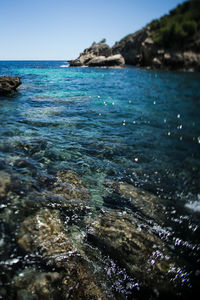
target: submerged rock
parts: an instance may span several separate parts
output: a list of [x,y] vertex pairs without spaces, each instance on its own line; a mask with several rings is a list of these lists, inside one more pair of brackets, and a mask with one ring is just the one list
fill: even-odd
[[0,76],[0,96],[2,95],[6,95],[11,94],[15,92],[19,85],[21,85],[21,81],[19,77]]
[[57,175],[57,180],[54,186],[53,192],[58,195],[60,194],[64,196],[66,200],[67,199],[88,199],[90,196],[89,192],[82,182],[74,172],[70,170],[66,170],[68,171],[58,172]]
[[[42,209],[36,213],[36,214],[25,219],[20,228],[18,234],[18,243],[21,248],[26,251],[36,255],[43,259],[47,266],[56,267],[60,272],[60,285],[59,283],[60,295],[65,299],[107,299],[107,298],[96,284],[90,271],[85,265],[85,261],[80,255],[77,250],[66,236],[63,225],[59,216],[59,212],[55,210]],[[44,284],[38,283],[38,288],[35,282],[34,276],[29,285],[35,296],[38,291],[39,296],[32,299],[42,299],[43,294],[44,296],[43,287],[46,291],[46,286],[52,282],[52,277],[57,279],[57,275],[51,273],[49,280],[48,275],[42,274],[40,275]],[[47,293],[48,299],[53,299],[53,291],[49,296]]]
[[11,177],[9,173],[8,175],[8,173],[4,171],[0,171],[0,199],[5,197],[7,195],[8,189],[11,184]]
[[70,66],[80,66],[99,67],[124,67],[125,63],[124,59],[121,54],[113,55],[112,54],[112,50],[108,45],[103,42],[99,42],[101,43],[93,43],[91,47],[85,49],[83,53],[80,54],[78,58],[69,62]]
[[49,300],[57,299],[59,296],[60,291],[59,290],[57,284],[59,281],[61,276],[62,275],[57,272],[40,272],[33,269],[26,269],[21,272],[13,279],[12,294],[12,298],[15,299],[19,300],[30,299],[36,300],[40,299]]
[[70,216],[77,217],[84,215],[86,211],[90,209],[88,205],[89,204],[90,194],[88,190],[81,181],[76,174],[76,173],[70,170],[66,170],[68,171],[58,172],[57,175],[57,179],[55,183],[51,192],[51,195],[53,195],[55,203],[59,203],[62,208],[65,209],[66,213]]
[[163,209],[162,200],[153,194],[144,190],[127,183],[120,182],[116,187],[117,192],[121,195],[120,196],[128,200],[132,205],[146,216],[158,221],[159,222],[161,222],[163,218]]
[[157,289],[159,293],[169,292],[172,287],[175,287],[176,283],[174,279],[176,276],[176,267],[174,262],[167,251],[164,247],[162,241],[153,234],[149,232],[139,225],[137,220],[127,214],[118,214],[114,213],[103,216],[92,223],[88,230],[87,240],[95,246],[99,247],[106,255],[110,255],[118,264],[125,268],[132,277],[137,279],[141,284],[142,286],[152,290]]
[[65,261],[72,253],[76,252],[76,250],[71,243],[67,238],[64,232],[64,228],[60,219],[59,212],[56,210],[41,209],[34,215],[26,218],[21,225],[18,234],[18,243],[21,248],[28,252],[32,252],[37,253],[43,257],[48,263],[58,265],[64,260]]
[[139,213],[140,216],[158,223],[161,224],[164,220],[165,207],[162,199],[155,195],[147,191],[137,187],[131,184],[123,182],[107,182],[106,185],[110,187],[113,194],[107,201],[106,197],[104,200],[107,207],[110,204],[116,203],[116,205],[121,202],[123,203],[123,206],[130,208],[134,212]]

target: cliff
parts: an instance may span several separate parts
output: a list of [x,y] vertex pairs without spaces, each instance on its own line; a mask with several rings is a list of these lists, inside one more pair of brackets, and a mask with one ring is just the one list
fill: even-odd
[[179,5],[168,14],[159,19],[154,20],[142,29],[133,34],[130,34],[115,44],[112,48],[112,54],[120,54],[124,57],[126,65],[127,64],[144,67],[153,68],[167,69],[200,71],[200,0],[191,0]]

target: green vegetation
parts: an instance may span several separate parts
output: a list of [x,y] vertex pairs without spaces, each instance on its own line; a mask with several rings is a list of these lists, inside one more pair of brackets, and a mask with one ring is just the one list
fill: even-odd
[[182,4],[178,5],[175,9],[171,10],[169,14],[164,16],[159,19],[152,21],[149,25],[153,33],[153,38],[155,42],[161,46],[168,48],[175,46],[182,46],[187,38],[188,38],[197,32],[200,20],[200,0],[191,0],[185,2]]
[[106,43],[106,39],[104,38],[99,42],[102,43]]

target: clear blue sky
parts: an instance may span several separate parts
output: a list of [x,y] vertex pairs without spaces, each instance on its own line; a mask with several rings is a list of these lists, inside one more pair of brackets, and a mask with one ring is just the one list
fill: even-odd
[[63,60],[75,58],[87,47],[94,41],[99,42],[102,38],[106,38],[108,44],[111,46],[117,41],[126,35],[140,29],[153,19],[159,17],[168,12],[178,4],[183,2],[183,0],[0,0],[0,60],[26,60],[37,59],[46,60],[50,59],[54,60]]

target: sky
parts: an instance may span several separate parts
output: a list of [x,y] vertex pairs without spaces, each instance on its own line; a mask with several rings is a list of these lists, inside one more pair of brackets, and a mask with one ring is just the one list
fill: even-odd
[[108,45],[113,46],[116,41],[118,41],[129,33],[133,33],[143,27],[153,19],[158,18],[167,13],[173,8],[185,1],[181,0],[68,0],[0,0],[0,60],[62,60],[75,59],[83,50],[91,45],[94,41],[98,42],[104,38],[106,39]]

